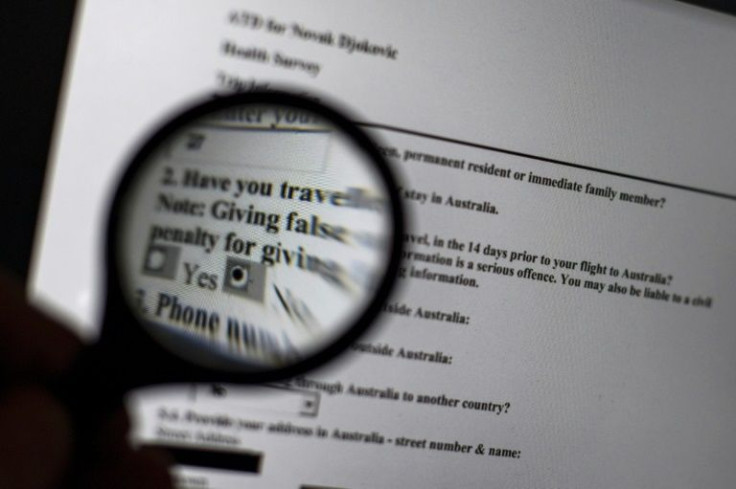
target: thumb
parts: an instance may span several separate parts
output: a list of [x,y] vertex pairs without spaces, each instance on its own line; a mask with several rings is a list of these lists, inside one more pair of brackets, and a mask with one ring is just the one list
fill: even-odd
[[64,475],[72,450],[72,432],[69,418],[64,408],[49,392],[39,387],[31,386],[19,386],[5,391],[0,399],[0,432],[2,436],[0,447],[0,480],[3,488],[14,489],[51,489],[59,483]]

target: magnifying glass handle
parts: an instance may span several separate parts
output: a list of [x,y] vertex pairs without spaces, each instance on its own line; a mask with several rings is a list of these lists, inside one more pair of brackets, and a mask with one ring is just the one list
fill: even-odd
[[55,393],[71,411],[72,415],[81,421],[101,419],[108,415],[122,404],[123,390],[109,364],[109,360],[100,346],[96,344],[83,349],[67,375],[58,380],[54,386]]

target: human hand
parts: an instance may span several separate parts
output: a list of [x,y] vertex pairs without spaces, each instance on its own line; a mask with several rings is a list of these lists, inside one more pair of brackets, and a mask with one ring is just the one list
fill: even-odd
[[134,450],[127,441],[129,422],[123,408],[105,420],[84,451],[93,455],[80,464],[73,464],[75,432],[68,409],[55,397],[47,386],[69,370],[82,345],[72,333],[27,305],[22,291],[16,283],[4,275],[0,275],[0,486],[4,489],[50,489],[67,487],[70,480],[78,481],[84,487],[163,489],[173,487],[168,470],[168,458],[164,452],[150,449]]

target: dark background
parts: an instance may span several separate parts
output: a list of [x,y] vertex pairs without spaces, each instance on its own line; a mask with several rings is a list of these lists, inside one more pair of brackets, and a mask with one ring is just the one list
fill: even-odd
[[[32,0],[0,0],[0,143],[2,147],[0,159],[0,268],[8,269],[24,281],[27,277],[46,165],[64,64],[75,5],[75,0],[54,0],[50,1]],[[736,16],[736,2],[721,0],[688,2]]]

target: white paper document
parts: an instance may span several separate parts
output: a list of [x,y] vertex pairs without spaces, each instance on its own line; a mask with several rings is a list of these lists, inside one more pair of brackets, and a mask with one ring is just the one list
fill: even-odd
[[174,471],[182,488],[279,487],[323,488],[530,487],[577,487],[722,488],[736,485],[736,245],[736,92],[736,20],[675,2],[526,1],[522,2],[277,2],[226,0],[87,0],[79,4],[46,185],[29,294],[89,339],[96,337],[104,299],[102,249],[109,198],[122,168],[150,132],[183,107],[218,93],[282,87],[346,106],[377,141],[397,175],[409,219],[398,286],[374,329],[333,364],[287,382],[255,389],[229,385],[197,385],[138,392],[131,401],[137,420],[136,441],[220,452],[227,468],[184,463]]

